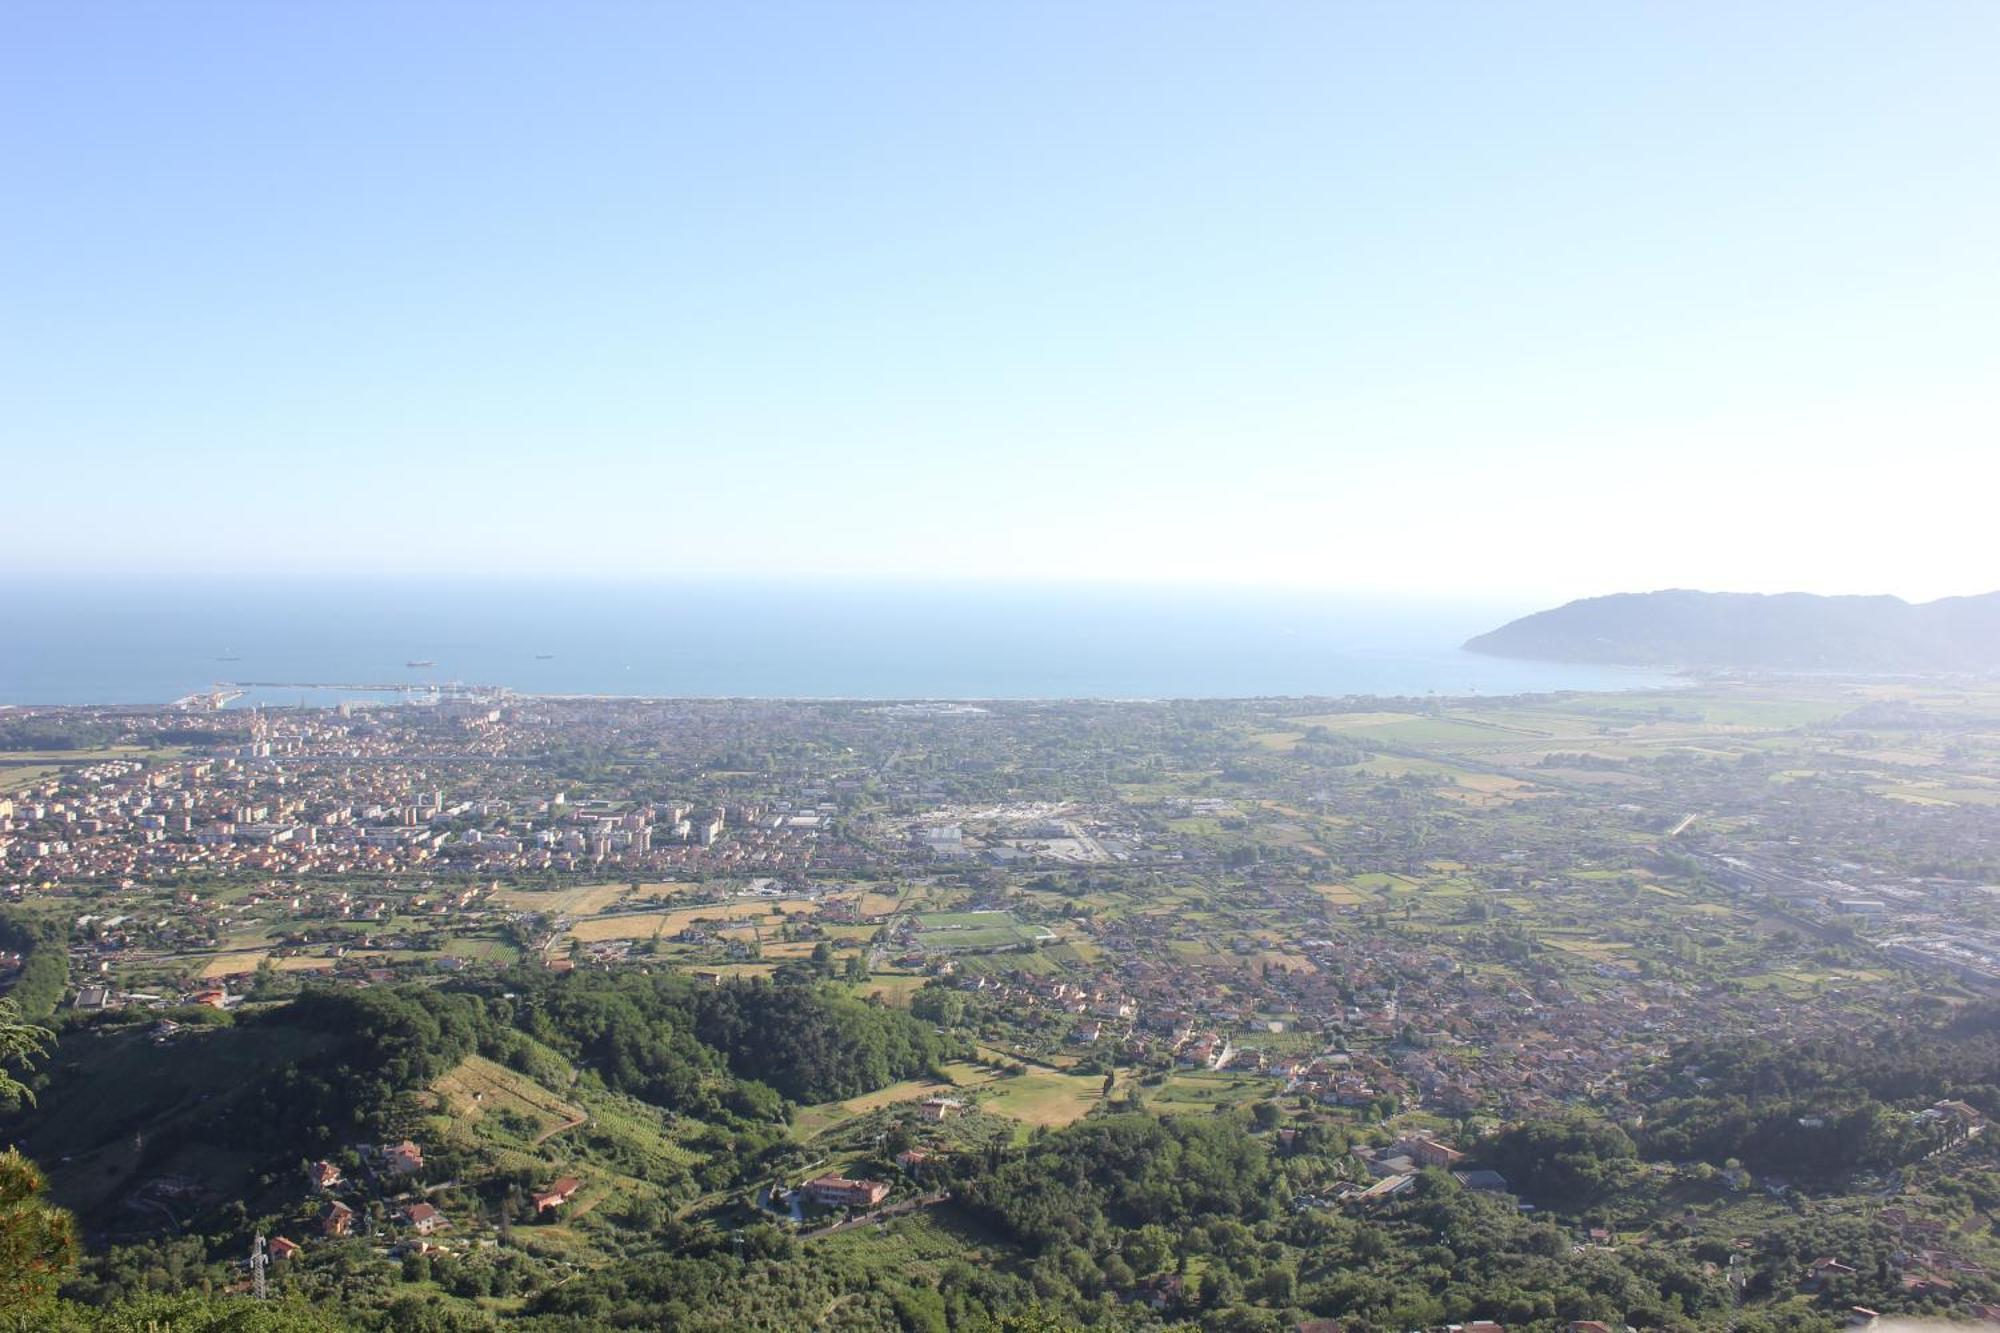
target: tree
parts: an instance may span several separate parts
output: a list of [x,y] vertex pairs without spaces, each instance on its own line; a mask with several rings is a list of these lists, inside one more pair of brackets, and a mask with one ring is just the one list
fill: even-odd
[[1560,1208],[1586,1207],[1604,1192],[1636,1155],[1632,1141],[1619,1127],[1574,1115],[1559,1119],[1531,1121],[1510,1127],[1481,1146],[1480,1158],[1507,1177],[1523,1193]]
[[1296,1275],[1291,1268],[1280,1265],[1268,1269],[1251,1285],[1249,1294],[1256,1299],[1275,1306],[1287,1306],[1293,1301],[1296,1288]]
[[46,1052],[52,1037],[48,1030],[23,1018],[20,1006],[11,998],[0,998],[0,1104],[27,1102],[33,1104],[33,1091],[7,1071],[10,1064],[25,1070]]
[[966,1020],[967,1006],[965,996],[933,983],[920,990],[911,1000],[910,1011],[913,1017],[944,1027],[958,1026]]
[[[153,1293],[104,1309],[66,1303],[32,1326],[39,1333],[182,1333],[352,1333],[353,1325],[298,1300],[260,1302],[244,1297],[218,1296],[184,1292],[170,1295]],[[491,1328],[485,1323],[453,1323],[449,1328],[473,1330]],[[390,1324],[399,1333],[404,1333],[404,1325]]]
[[0,1319],[19,1320],[26,1328],[28,1317],[51,1307],[58,1284],[76,1260],[76,1242],[69,1215],[40,1201],[45,1182],[39,1170],[15,1149],[0,1156]]

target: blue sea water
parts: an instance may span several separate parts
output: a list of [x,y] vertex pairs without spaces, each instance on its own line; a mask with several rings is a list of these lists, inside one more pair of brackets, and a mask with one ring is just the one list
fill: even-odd
[[1414,602],[1310,592],[1101,586],[738,581],[258,580],[231,581],[93,580],[0,584],[0,703],[143,703],[167,701],[222,681],[282,682],[283,688],[253,690],[243,702],[322,704],[353,695],[301,686],[463,681],[532,693],[716,697],[899,698],[1116,698],[1455,694],[1640,688],[1671,683],[1659,673],[1481,657],[1457,650],[1459,642],[1536,607],[1471,603]]

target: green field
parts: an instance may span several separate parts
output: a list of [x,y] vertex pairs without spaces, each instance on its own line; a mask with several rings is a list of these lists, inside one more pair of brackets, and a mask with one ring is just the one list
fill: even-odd
[[34,786],[47,778],[58,774],[62,771],[59,766],[51,765],[21,764],[0,767],[0,793],[22,790]]
[[1010,913],[999,911],[941,912],[915,914],[913,920],[919,931],[919,942],[924,949],[934,951],[982,950],[1003,948],[1036,942],[1044,932],[1022,925]]

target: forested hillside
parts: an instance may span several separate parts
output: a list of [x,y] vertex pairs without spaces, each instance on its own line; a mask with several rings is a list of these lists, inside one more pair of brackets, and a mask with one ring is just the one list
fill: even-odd
[[1687,1045],[1648,1081],[1657,1101],[1639,1140],[1646,1155],[1662,1160],[1753,1161],[1780,1172],[1829,1176],[1857,1170],[1890,1170],[1938,1148],[1961,1129],[1954,1120],[1917,1115],[1935,1101],[1961,1101],[1987,1116],[2000,1114],[2000,1008],[1979,1004],[1948,1022],[1908,1022],[1852,1031],[1839,1040],[1822,1039],[1784,1043],[1721,1038]]
[[[43,1103],[6,1127],[63,1167],[58,1201],[77,1201],[100,1239],[45,1327],[123,1333],[171,1311],[175,1329],[574,1333],[605,1329],[794,1330],[801,1309],[826,1312],[814,1327],[865,1333],[1089,1327],[1279,1333],[1308,1316],[1336,1317],[1352,1333],[1391,1333],[1480,1319],[1544,1330],[1582,1319],[1663,1329],[1821,1330],[1848,1304],[1920,1312],[2000,1297],[1983,1275],[1910,1287],[1903,1239],[1889,1213],[1771,1210],[1756,1235],[1703,1234],[1666,1218],[1729,1195],[1719,1165],[1796,1169],[1843,1189],[1868,1170],[1905,1169],[1956,1143],[1958,1158],[1919,1177],[1944,1209],[2000,1209],[2000,1165],[1991,1149],[1919,1114],[1938,1098],[1996,1105],[1994,1010],[1881,1026],[1840,1042],[1691,1042],[1652,1072],[1658,1112],[1628,1127],[1582,1112],[1499,1125],[1472,1144],[1465,1164],[1502,1173],[1513,1195],[1481,1192],[1434,1168],[1380,1199],[1333,1201],[1356,1187],[1355,1129],[1276,1102],[1162,1117],[1135,1086],[1070,1127],[1023,1136],[945,1133],[889,1228],[790,1227],[758,1205],[764,1181],[817,1168],[815,1150],[790,1139],[783,1123],[798,1105],[850,1097],[967,1057],[962,1041],[906,1014],[813,985],[703,984],[677,974],[518,974],[470,984],[309,991],[167,1041],[101,1020],[75,1025],[38,1083]],[[382,1178],[370,1143],[410,1133],[425,1140],[427,1162],[408,1182],[367,1198],[376,1225],[448,1190],[459,1216],[498,1219],[498,1246],[446,1250],[316,1234],[327,1204],[306,1193],[293,1167],[315,1152],[357,1176]],[[123,1171],[134,1134],[147,1172],[173,1179],[242,1162],[231,1202],[173,1210],[178,1231],[132,1238],[127,1215],[88,1207],[97,1174]],[[252,1234],[311,1235],[282,1275],[290,1304],[252,1310],[229,1299]],[[917,1122],[892,1108],[858,1124],[858,1171],[893,1180]],[[594,1211],[553,1222],[531,1198],[562,1170],[582,1179]],[[1838,1255],[1838,1274],[1795,1297],[1808,1265]],[[150,1306],[148,1292],[200,1290],[216,1296]]]
[[0,993],[11,997],[28,1017],[40,1019],[49,1016],[63,997],[69,977],[69,965],[66,950],[69,934],[66,925],[58,918],[0,909],[0,953],[23,954],[22,966],[10,981],[0,982]]

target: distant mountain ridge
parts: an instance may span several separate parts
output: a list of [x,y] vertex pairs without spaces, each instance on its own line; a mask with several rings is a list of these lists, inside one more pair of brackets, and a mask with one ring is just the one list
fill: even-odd
[[1892,596],[1826,596],[1798,593],[1772,595],[1665,590],[1588,598],[1526,616],[1467,641],[1465,650],[1502,657],[1598,664],[1694,668],[1919,673],[2000,671],[2000,592],[1913,604]]

